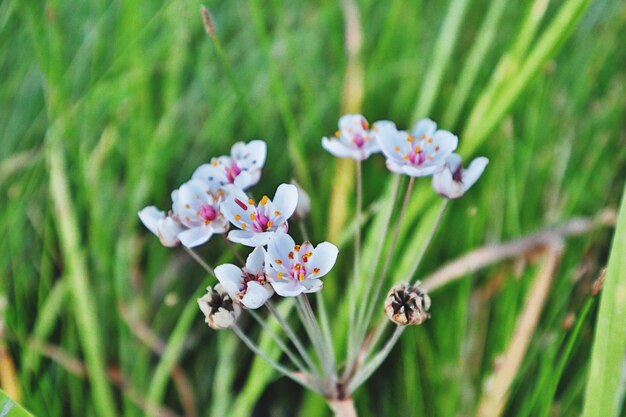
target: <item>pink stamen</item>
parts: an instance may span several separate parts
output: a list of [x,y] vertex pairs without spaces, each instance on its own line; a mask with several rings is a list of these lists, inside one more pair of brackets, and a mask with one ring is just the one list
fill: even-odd
[[354,135],[354,137],[353,141],[357,147],[361,148],[365,143],[365,138],[360,134],[358,133]]
[[217,210],[212,206],[207,204],[200,206],[200,218],[201,216],[204,220],[206,225],[207,224],[216,219],[217,215]]
[[234,161],[233,161],[230,166],[226,168],[226,174],[228,179],[230,183],[234,183],[235,178],[241,173],[241,170]]

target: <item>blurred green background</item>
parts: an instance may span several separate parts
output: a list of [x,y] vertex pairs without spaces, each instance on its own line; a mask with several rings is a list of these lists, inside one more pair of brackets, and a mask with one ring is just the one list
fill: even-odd
[[[340,113],[359,110],[371,121],[391,118],[402,128],[427,115],[460,136],[459,152],[467,158],[485,154],[491,161],[482,179],[464,198],[450,206],[417,274],[424,275],[451,259],[481,245],[516,238],[576,216],[593,216],[607,207],[617,209],[626,177],[626,4],[619,0],[544,0],[356,1],[360,24],[353,20],[348,1],[207,1],[218,31],[212,37],[205,34],[197,2],[129,0],[41,1],[0,1],[0,296],[7,302],[1,317],[2,386],[37,416],[132,416],[149,415],[224,416],[330,416],[324,401],[275,374],[246,350],[231,333],[209,331],[194,301],[211,282],[181,249],[167,250],[139,223],[136,212],[147,204],[169,209],[170,192],[189,177],[197,165],[228,151],[235,141],[262,138],[268,142],[268,160],[255,194],[271,194],[278,184],[296,178],[312,196],[313,210],[307,224],[315,241],[341,241],[343,261],[326,279],[325,294],[337,333],[345,327],[346,284],[351,265],[351,240],[340,235],[353,213],[352,166],[335,160],[320,147],[320,137],[334,133]],[[361,416],[473,416],[498,355],[505,350],[538,266],[521,261],[500,263],[433,293],[433,320],[406,332],[384,366],[354,397]],[[582,409],[599,304],[588,289],[608,260],[613,230],[603,228],[568,240],[546,304],[513,383],[504,416],[577,416]],[[399,246],[410,260],[413,237],[438,204],[428,180],[419,180]],[[366,207],[379,199],[390,178],[382,157],[372,157],[364,166]],[[214,264],[232,258],[220,240],[213,240],[200,251]],[[401,278],[407,264],[400,262],[388,285]],[[360,52],[352,37],[345,35],[362,32]],[[573,314],[574,325],[562,325]]]

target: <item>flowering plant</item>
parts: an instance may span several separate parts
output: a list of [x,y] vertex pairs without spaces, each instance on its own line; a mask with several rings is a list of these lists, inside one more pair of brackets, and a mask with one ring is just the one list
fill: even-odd
[[[411,132],[400,130],[391,121],[379,121],[370,126],[363,115],[345,115],[339,119],[339,129],[333,138],[322,138],[322,146],[334,156],[356,160],[357,194],[353,282],[366,279],[365,292],[361,297],[349,296],[351,318],[347,340],[347,356],[342,367],[337,366],[334,341],[321,294],[325,276],[332,270],[338,258],[339,250],[335,244],[325,241],[314,246],[309,240],[302,220],[310,206],[309,196],[293,184],[280,184],[272,199],[264,195],[257,202],[248,189],[258,183],[267,153],[265,142],[258,140],[233,145],[230,156],[220,156],[197,168],[191,179],[172,193],[172,209],[166,213],[152,206],[146,207],[139,212],[140,221],[168,247],[181,245],[220,283],[209,287],[198,303],[208,325],[214,329],[232,329],[251,350],[262,357],[278,371],[302,385],[323,395],[338,416],[356,416],[351,394],[367,380],[386,358],[407,325],[420,324],[429,318],[430,298],[419,281],[411,283],[425,247],[418,255],[406,282],[396,284],[390,289],[384,302],[379,300],[383,283],[387,277],[415,178],[432,175],[432,186],[444,199],[436,226],[444,211],[447,200],[461,197],[479,178],[489,161],[485,157],[476,158],[465,171],[459,155],[455,154],[459,139],[449,131],[440,130],[430,118],[419,121]],[[401,175],[409,176],[406,192],[387,246],[381,238],[372,271],[364,278],[360,272],[362,176],[362,161],[382,150],[388,169],[396,174],[392,202],[401,184]],[[248,336],[239,322],[242,312],[247,312],[267,330],[267,318],[254,311],[262,307],[279,323],[293,349],[280,337],[272,333],[275,341],[291,364],[285,365],[273,359]],[[253,248],[241,265],[226,263],[213,268],[193,250],[219,233],[229,241]],[[294,300],[298,316],[311,343],[309,348],[272,299],[275,295]],[[296,213],[304,242],[297,243],[290,234],[289,222]],[[375,306],[379,306],[389,320],[373,325]],[[396,326],[381,347],[388,321]],[[308,297],[317,292],[316,314]],[[380,259],[385,259],[381,274],[374,277]],[[392,204],[386,214],[386,225],[391,221],[393,209]]]

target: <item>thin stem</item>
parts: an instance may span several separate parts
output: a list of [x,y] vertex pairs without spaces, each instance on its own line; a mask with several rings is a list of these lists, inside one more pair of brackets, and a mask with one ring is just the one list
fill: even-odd
[[183,247],[191,257],[197,262],[211,275],[215,276],[215,273],[212,267],[201,258],[193,249],[187,247]]
[[348,385],[347,391],[349,395],[364,382],[367,380],[386,358],[405,329],[405,326],[397,326],[392,336],[374,358],[357,372]]
[[235,333],[249,349],[264,360],[276,370],[282,374],[305,387],[323,395],[323,392],[316,386],[307,382],[306,377],[304,378],[300,378],[292,371],[275,361],[264,352],[251,340],[247,337],[239,327],[235,324],[232,328]]
[[[361,322],[368,304],[369,297],[376,271],[382,255],[384,247],[385,239],[378,239],[378,245],[374,254],[375,263],[370,269],[365,286],[365,293],[361,295],[360,299],[361,299],[356,320],[355,327],[358,331],[361,327]],[[390,203],[382,224],[381,233],[386,231],[388,228],[401,184],[401,175],[395,175],[391,186],[392,188],[392,193],[390,197]],[[354,342],[348,352],[348,358],[347,363],[351,364],[358,350],[358,345]],[[344,377],[352,370],[347,367],[344,374]],[[359,334],[357,331],[355,334]]]
[[313,362],[311,358],[308,354],[302,343],[291,327],[287,322],[282,316],[278,310],[271,301],[267,301],[265,305],[283,329],[304,360],[315,376],[319,376],[317,369]]
[[300,371],[304,372],[313,373],[315,369],[308,369],[305,365],[286,345],[279,336],[275,333],[264,319],[257,313],[253,310],[246,310],[262,327],[264,332],[268,333],[280,348],[289,358],[292,362]]
[[[360,277],[361,232],[362,202],[362,164],[360,160],[356,162],[356,208],[355,221],[356,225],[355,230],[355,236],[354,263],[352,279],[352,292],[353,296],[349,298],[349,313],[350,323],[356,323],[356,302],[358,291],[358,284]],[[355,349],[355,334],[356,326],[351,325],[348,329],[348,351],[350,352]]]
[[[331,374],[336,381],[337,377],[336,372],[336,367],[335,354],[332,343],[329,331],[327,337],[326,337],[321,329],[316,317],[315,313],[314,313],[309,300],[307,296],[301,293],[300,297],[304,308],[309,317],[314,330],[318,335],[323,346],[325,346],[328,359],[329,359],[329,369],[332,371]],[[318,298],[322,298],[321,296]]]
[[414,276],[419,266],[428,247],[429,247],[442,219],[444,213],[448,205],[448,199],[443,199],[442,204],[441,202],[440,210],[427,238],[424,242],[421,248],[419,253],[416,258],[412,268],[407,277],[406,281],[410,283],[413,276]]
[[327,352],[327,347],[323,339],[316,319],[311,310],[305,295],[300,295],[295,297],[297,310],[308,336],[312,343],[321,364],[325,376],[330,377],[334,376],[334,358],[332,358],[332,352]]
[[406,190],[400,213],[395,225],[394,231],[390,245],[382,271],[376,284],[374,292],[372,296],[368,301],[368,306],[359,330],[358,339],[359,345],[363,342],[368,325],[370,324],[374,309],[378,300],[382,286],[387,276],[389,268],[394,257],[395,251],[401,228],[408,206],[413,187],[415,181],[415,177],[410,177]]

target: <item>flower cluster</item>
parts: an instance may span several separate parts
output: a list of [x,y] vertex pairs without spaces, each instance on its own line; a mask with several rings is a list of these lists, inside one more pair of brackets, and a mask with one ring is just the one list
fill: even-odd
[[[259,182],[266,157],[266,144],[258,139],[247,143],[239,142],[232,147],[230,156],[220,156],[197,168],[190,179],[172,193],[172,208],[167,214],[153,206],[144,207],[138,214],[144,225],[160,239],[163,245],[171,247],[180,243],[189,249],[207,242],[214,235],[228,232],[227,240],[254,248],[241,268],[233,264],[221,264],[213,270],[220,284],[213,288],[209,287],[207,294],[197,301],[212,329],[230,327],[235,323],[241,308],[256,309],[263,305],[275,292],[282,296],[290,297],[320,291],[323,285],[320,279],[330,271],[336,261],[338,250],[336,246],[328,242],[324,242],[315,247],[308,241],[297,245],[288,233],[288,219],[298,210],[303,215],[310,205],[307,195],[294,184],[280,184],[271,200],[266,194],[257,202],[245,192]],[[299,195],[303,196],[303,206],[298,209]]]
[[334,139],[323,137],[322,147],[338,158],[351,158],[357,160],[364,160],[374,153],[382,151],[386,158],[386,165],[390,171],[415,177],[433,176],[432,183],[434,189],[442,196],[451,199],[459,198],[475,183],[484,170],[488,162],[487,158],[480,157],[473,161],[467,170],[463,170],[460,156],[454,152],[458,145],[458,137],[446,130],[437,129],[437,124],[428,118],[418,121],[411,132],[397,129],[396,124],[390,121],[379,121],[374,123],[371,130],[366,119],[360,115],[345,115],[339,119],[339,128]]

